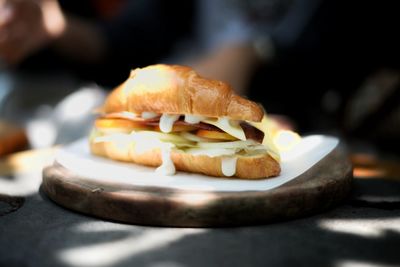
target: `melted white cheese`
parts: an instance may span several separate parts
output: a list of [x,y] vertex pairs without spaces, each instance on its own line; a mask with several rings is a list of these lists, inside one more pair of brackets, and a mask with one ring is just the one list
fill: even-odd
[[272,127],[273,127],[270,120],[268,119],[266,115],[265,114],[261,122],[249,122],[250,124],[260,130],[264,133],[264,138],[262,143],[268,150],[268,154],[272,157],[277,161],[279,162],[280,160],[280,156],[279,151],[275,145],[273,141],[272,134],[271,135]]
[[150,119],[154,118],[158,116],[158,114],[153,112],[142,112],[141,117],[144,119]]
[[162,115],[160,118],[159,126],[161,131],[165,133],[167,133],[171,132],[174,122],[178,120],[179,119],[179,115],[175,115],[163,114]]
[[205,117],[203,116],[197,115],[185,114],[184,121],[190,124],[196,124],[205,119]]
[[236,171],[236,169],[237,157],[223,157],[221,161],[221,167],[222,173],[226,176],[231,176],[235,175]]
[[[182,133],[178,136],[171,134],[164,134],[171,132],[174,122],[178,120],[180,115],[161,114],[159,127],[163,133],[144,131],[133,132],[130,134],[122,133],[118,134],[114,133],[108,133],[104,136],[96,136],[93,142],[103,142],[119,140],[120,141],[129,137],[131,142],[135,144],[133,147],[136,153],[143,153],[152,149],[159,148],[161,152],[162,164],[155,170],[159,173],[166,175],[172,175],[176,172],[174,164],[171,158],[171,148],[178,146],[181,142],[185,143],[186,152],[195,155],[205,155],[211,157],[222,156],[221,165],[222,173],[226,176],[233,176],[236,172],[237,157],[233,156],[242,149],[249,153],[258,149],[268,149],[268,153],[275,158],[279,160],[279,155],[275,153],[275,148],[270,140],[267,129],[267,121],[265,116],[261,123],[251,123],[257,128],[261,130],[266,134],[262,145],[256,144],[250,140],[245,141],[219,142],[210,143],[197,136],[190,133]],[[186,114],[185,119],[186,122],[194,124],[202,121],[215,126],[235,137],[241,140],[246,140],[244,132],[237,121],[232,121],[225,117],[217,119],[203,117],[201,116]],[[151,112],[142,112],[142,118],[152,118],[159,115]],[[136,117],[136,114],[127,112],[118,113],[127,119]]]
[[241,140],[246,140],[245,134],[243,130],[238,123],[236,125],[234,121],[229,120],[229,118],[225,117],[220,117],[222,118],[215,119],[211,119],[203,120],[203,122],[213,125],[217,127],[227,133]]
[[156,170],[157,173],[164,175],[174,175],[176,171],[174,164],[171,158],[171,150],[168,148],[161,148],[161,151],[162,163]]

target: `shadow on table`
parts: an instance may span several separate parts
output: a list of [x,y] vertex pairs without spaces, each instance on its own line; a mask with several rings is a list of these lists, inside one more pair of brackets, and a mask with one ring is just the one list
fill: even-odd
[[[19,210],[0,218],[0,266],[163,266],[319,266],[349,266],[356,263],[362,264],[394,266],[400,264],[400,255],[397,248],[400,243],[400,210],[399,199],[400,183],[395,182],[368,180],[356,180],[354,190],[350,199],[342,206],[322,214],[292,221],[249,227],[202,229],[147,227],[122,224],[105,221],[69,211],[55,204],[41,192],[27,197],[24,206]],[[384,205],[379,204],[379,199],[383,199]]]
[[381,179],[354,179],[354,188],[351,199],[347,202],[354,207],[364,208],[373,208],[387,210],[400,210],[400,181],[393,179],[389,179],[385,180]]

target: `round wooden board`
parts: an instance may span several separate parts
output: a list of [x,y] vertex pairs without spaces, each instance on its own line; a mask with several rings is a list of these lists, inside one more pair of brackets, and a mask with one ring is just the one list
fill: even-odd
[[87,214],[107,219],[136,224],[149,225],[189,227],[236,226],[242,225],[259,224],[305,216],[331,208],[341,202],[350,193],[352,178],[352,167],[342,149],[336,147],[332,152],[307,171],[293,180],[277,188],[266,191],[220,192],[188,191],[180,189],[169,189],[158,187],[146,187],[112,183],[98,182],[75,175],[69,170],[58,164],[45,168],[43,172],[43,180],[42,189],[53,201],[67,208]]

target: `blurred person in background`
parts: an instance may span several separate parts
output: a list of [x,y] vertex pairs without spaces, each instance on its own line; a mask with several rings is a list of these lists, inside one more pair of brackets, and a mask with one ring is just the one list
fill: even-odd
[[[126,78],[129,74],[130,69],[137,66],[143,66],[157,62],[161,57],[165,57],[178,37],[189,32],[191,16],[191,3],[179,3],[175,1],[147,0],[136,1],[118,0],[59,1],[55,0],[0,0],[0,58],[6,65],[15,69],[42,72],[63,69],[74,73],[85,79],[93,80],[103,85],[114,86]],[[178,12],[179,8],[186,12]]]
[[92,110],[102,104],[105,93],[104,89],[110,89],[124,81],[129,75],[131,69],[156,63],[169,53],[177,39],[190,33],[192,14],[192,2],[152,0],[85,0],[81,1],[53,0],[0,0],[0,120],[6,120],[24,127],[33,148],[68,142],[85,135],[94,116]]
[[[229,82],[237,92],[261,102],[269,113],[284,114],[292,118],[303,132],[345,129],[348,133],[365,135],[389,118],[396,117],[398,84],[399,44],[395,35],[398,20],[396,3],[387,1],[365,1],[361,4],[330,0],[209,0],[180,2],[155,0],[150,1],[96,0],[76,2],[48,0],[0,0],[0,57],[7,63],[23,69],[37,70],[48,69],[55,65],[71,70],[102,85],[114,86],[127,78],[131,68],[161,62],[189,64],[205,76]],[[368,81],[375,81],[376,89],[368,99],[377,99],[382,92],[382,84],[389,87],[376,108],[361,108],[362,111],[371,110],[369,114],[353,116],[363,104],[354,105],[363,93],[354,93],[367,87]],[[381,113],[376,111],[390,100],[390,108],[385,108]],[[378,114],[373,116],[373,123],[368,123],[371,114]],[[394,71],[381,72],[384,67]],[[179,56],[168,57],[171,53]],[[389,126],[399,120],[394,119]],[[385,127],[392,130],[397,127]]]
[[393,150],[393,140],[398,140],[400,136],[400,70],[400,44],[396,35],[397,28],[400,23],[397,13],[400,4],[390,1],[363,1],[362,4],[345,1],[323,0],[274,0],[264,1],[206,0],[200,2],[199,37],[206,51],[192,64],[204,75],[230,82],[238,92],[263,103],[268,112],[287,115],[295,121],[302,132],[323,131],[355,137],[367,138],[381,144],[387,142]]

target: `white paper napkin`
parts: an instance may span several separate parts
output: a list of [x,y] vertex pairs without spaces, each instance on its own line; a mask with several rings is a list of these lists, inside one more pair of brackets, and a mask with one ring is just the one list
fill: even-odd
[[281,154],[281,173],[278,177],[259,180],[241,180],[235,179],[215,178],[199,174],[180,172],[172,176],[166,176],[155,173],[155,168],[146,167],[134,164],[119,162],[91,155],[89,149],[87,139],[81,139],[67,146],[60,150],[56,157],[56,161],[71,171],[80,176],[97,181],[103,181],[120,183],[132,185],[149,186],[153,186],[176,189],[197,190],[216,192],[264,191],[275,188],[292,180],[300,175],[317,163],[332,151],[338,144],[338,139],[333,137],[320,135],[315,135],[302,138],[301,142],[292,150]]

